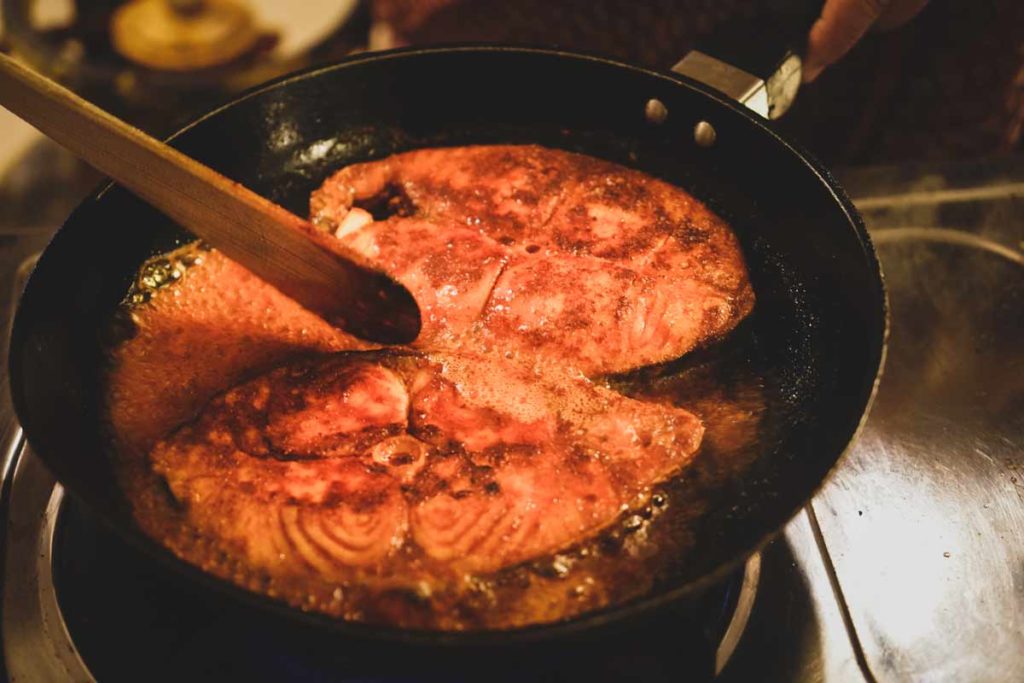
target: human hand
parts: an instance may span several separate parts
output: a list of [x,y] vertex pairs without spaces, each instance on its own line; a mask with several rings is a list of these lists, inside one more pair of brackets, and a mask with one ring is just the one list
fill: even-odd
[[820,16],[812,26],[808,38],[806,54],[803,65],[803,78],[805,82],[813,81],[828,66],[837,61],[851,49],[872,26],[883,30],[896,27],[910,20],[927,4],[928,0],[826,0]]

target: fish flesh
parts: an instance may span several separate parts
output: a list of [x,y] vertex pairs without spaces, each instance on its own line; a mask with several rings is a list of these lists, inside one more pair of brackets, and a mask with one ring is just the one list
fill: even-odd
[[587,156],[531,145],[499,145],[417,150],[344,168],[328,179],[311,197],[312,222],[407,286],[421,306],[425,326],[415,346],[428,350],[501,347],[573,365],[589,376],[619,372],[671,360],[730,332],[751,310],[755,301],[740,246],[728,224],[683,190],[638,171]]
[[652,484],[679,469],[697,450],[704,430],[698,417],[682,409],[635,401],[580,377],[537,377],[529,368],[485,358],[387,350],[376,352],[349,352],[287,365],[227,391],[211,401],[196,420],[157,443],[150,461],[194,527],[253,569],[274,577],[342,581],[356,577],[389,577],[391,583],[446,585],[469,572],[485,573],[551,553],[607,526],[626,508],[643,504]]
[[127,308],[130,328],[112,350],[106,390],[108,412],[119,453],[119,476],[141,527],[181,557],[223,578],[298,606],[352,619],[445,628],[529,622],[604,604],[582,583],[583,604],[545,584],[521,591],[521,607],[504,619],[468,605],[481,597],[479,584],[579,544],[648,504],[655,486],[677,474],[697,454],[705,430],[700,418],[682,407],[628,398],[606,386],[600,376],[673,360],[730,332],[753,307],[754,297],[738,241],[727,224],[683,190],[636,171],[579,154],[533,146],[501,145],[419,150],[347,167],[329,178],[311,197],[312,221],[335,236],[338,250],[353,252],[406,285],[420,305],[424,330],[413,345],[382,349],[337,330],[218,252],[192,247],[146,265],[140,283],[158,266],[163,284]]

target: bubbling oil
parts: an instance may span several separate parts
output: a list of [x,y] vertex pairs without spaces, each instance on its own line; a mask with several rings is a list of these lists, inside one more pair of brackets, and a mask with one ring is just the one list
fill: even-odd
[[[467,575],[451,585],[374,587],[354,583],[293,587],[252,571],[192,529],[162,480],[139,458],[123,458],[122,482],[144,529],[189,558],[203,557],[203,569],[264,595],[285,599],[300,608],[366,622],[448,630],[501,629],[566,619],[648,595],[673,581],[686,567],[695,542],[694,529],[715,501],[715,494],[724,482],[739,480],[759,454],[758,442],[765,437],[766,385],[771,383],[758,359],[755,338],[741,325],[726,342],[676,361],[597,381],[610,389],[641,400],[684,408],[701,418],[706,428],[702,446],[692,461],[670,480],[651,488],[623,509],[616,522],[594,536],[544,557],[484,575]],[[144,312],[156,297],[173,296],[189,273],[205,267],[210,252],[197,243],[150,261],[141,270],[122,312],[130,316]],[[481,376],[487,365],[448,356],[444,370],[448,379],[470,393],[477,404],[498,403],[501,387]],[[522,371],[540,377],[562,372],[567,381],[591,381],[570,370],[539,360],[522,366]],[[517,405],[517,418],[530,423],[551,400],[537,387],[537,395]],[[514,349],[492,348],[472,350],[503,359],[518,354]],[[593,412],[593,404],[562,405],[567,412]]]

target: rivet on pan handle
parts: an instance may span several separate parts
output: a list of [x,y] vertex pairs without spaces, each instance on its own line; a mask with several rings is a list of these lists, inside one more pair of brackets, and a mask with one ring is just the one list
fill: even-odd
[[800,56],[813,11],[809,9],[798,14],[776,15],[747,23],[729,24],[717,30],[675,65],[672,70],[709,86],[738,101],[765,118],[776,119],[786,112],[796,97],[802,77],[802,60]]

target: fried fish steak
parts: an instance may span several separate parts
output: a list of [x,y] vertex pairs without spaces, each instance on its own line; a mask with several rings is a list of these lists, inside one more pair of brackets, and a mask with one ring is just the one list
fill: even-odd
[[270,368],[297,355],[372,348],[368,344],[337,329],[217,251],[205,251],[194,245],[162,259],[177,270],[177,277],[165,287],[147,293],[147,302],[130,307],[127,338],[112,348],[106,390],[107,411],[120,452],[145,454],[166,433],[192,417],[216,394],[238,383],[248,374]]
[[606,527],[627,507],[643,503],[652,486],[681,468],[696,452],[704,429],[699,419],[685,410],[635,401],[580,377],[537,377],[530,369],[489,359],[391,350],[375,352],[348,352],[284,366],[217,396],[195,420],[159,442],[150,455],[153,470],[164,479],[184,524],[210,542],[184,544],[176,534],[162,540],[191,562],[216,568],[212,554],[228,553],[249,575],[260,574],[290,601],[301,605],[314,587],[360,585],[427,587],[427,593],[464,585],[469,575],[494,571],[557,551]]
[[[554,599],[551,586],[517,592],[528,608],[506,622],[472,586],[501,584],[505,577],[597,534],[650,497],[651,487],[673,476],[695,455],[703,435],[702,421],[684,409],[630,399],[586,378],[670,360],[727,333],[752,309],[753,297],[739,245],[728,225],[679,188],[608,162],[534,146],[486,146],[416,151],[342,169],[310,198],[315,224],[337,236],[336,244],[390,273],[414,293],[423,314],[423,333],[412,349],[376,350],[334,328],[214,250],[144,304],[131,307],[131,337],[112,351],[106,398],[119,447],[137,456],[125,460],[119,473],[141,527],[183,558],[213,573],[256,591],[343,618],[436,628],[465,628],[467,624],[507,625],[554,619],[586,608]],[[604,605],[598,591],[588,599],[592,608]]]
[[311,196],[312,221],[411,289],[424,313],[424,329],[416,345],[429,350],[503,346],[572,364],[588,375],[624,371],[672,359],[729,332],[752,309],[754,298],[739,243],[728,225],[685,191],[639,172],[581,154],[529,146],[481,146],[419,150],[341,169]]

